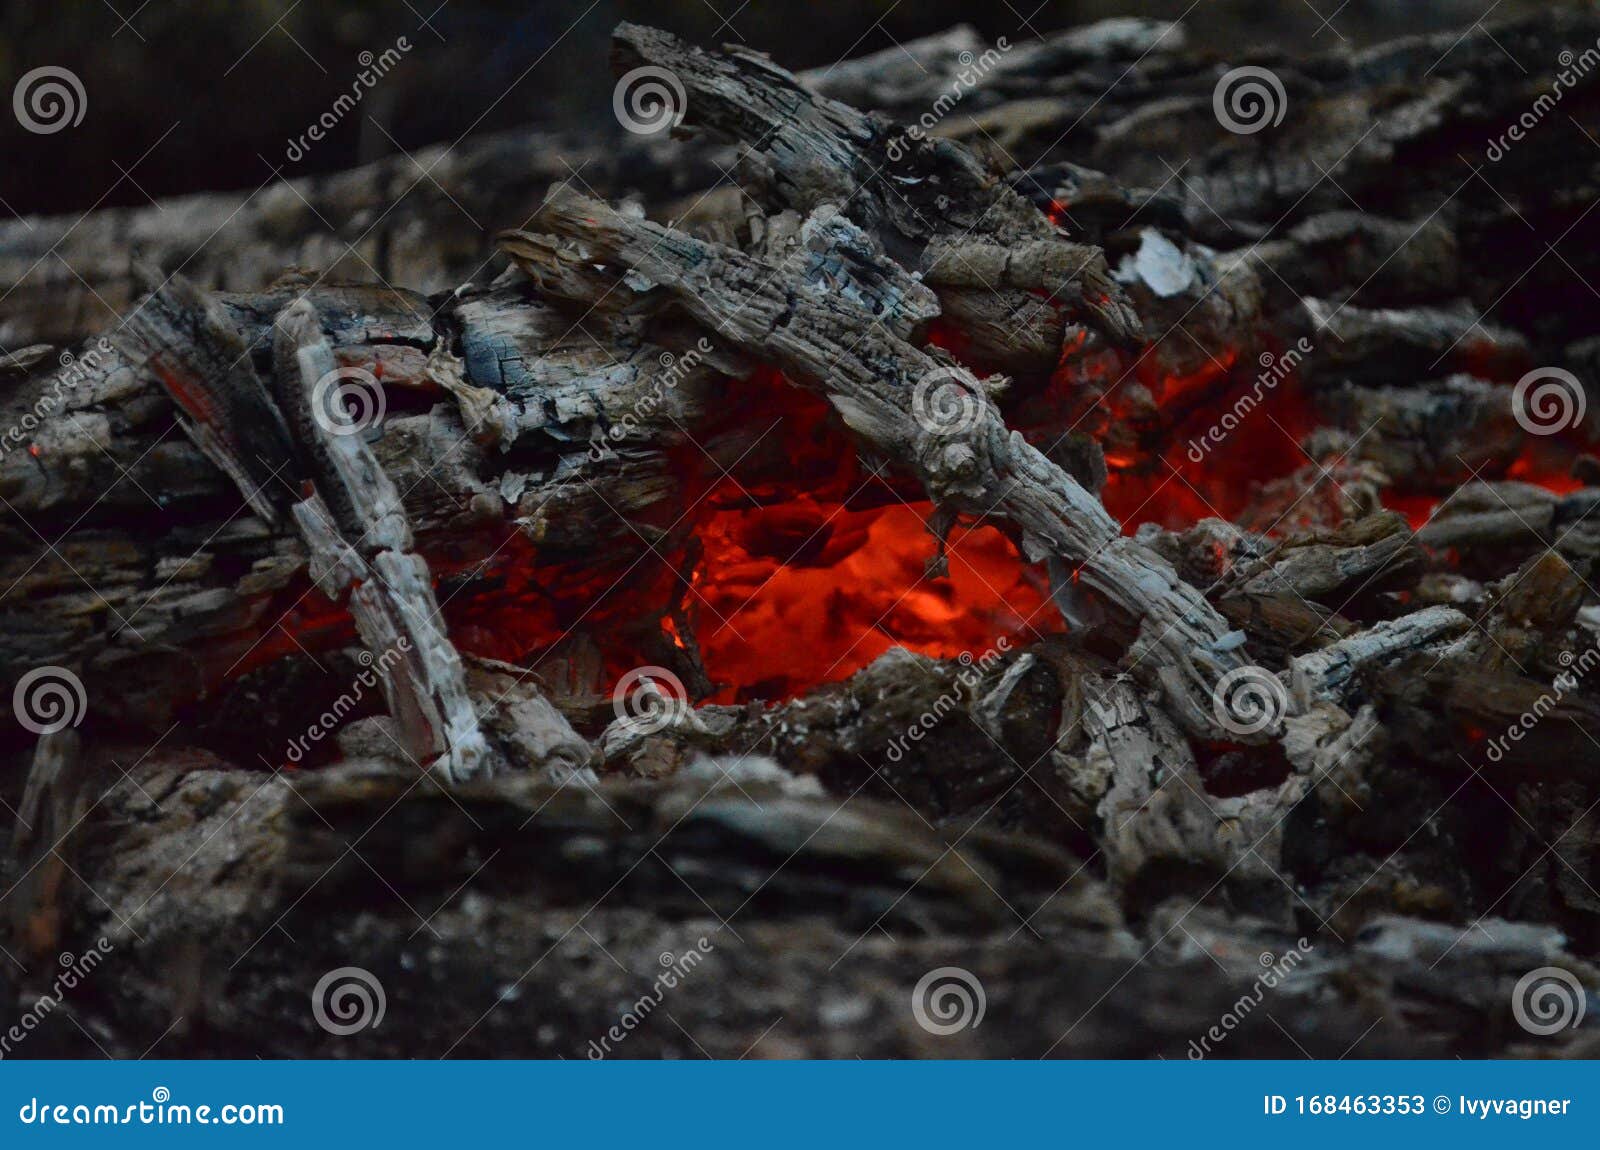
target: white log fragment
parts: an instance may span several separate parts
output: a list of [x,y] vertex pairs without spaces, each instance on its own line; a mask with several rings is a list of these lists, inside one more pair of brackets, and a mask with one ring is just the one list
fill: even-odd
[[[460,658],[443,628],[427,562],[411,552],[412,534],[397,490],[363,438],[321,409],[338,369],[331,346],[311,305],[302,299],[286,307],[274,324],[275,383],[323,499],[321,507],[302,501],[293,515],[313,553],[313,574],[323,583],[354,577],[349,607],[412,757],[450,781],[460,782],[491,773],[494,763],[466,689]],[[335,501],[330,522],[319,522],[330,496]]]
[[1306,709],[1319,700],[1339,700],[1344,688],[1360,670],[1465,631],[1471,626],[1470,618],[1454,608],[1442,605],[1427,608],[1394,620],[1385,621],[1315,652],[1295,658],[1290,663],[1291,688],[1297,711]]

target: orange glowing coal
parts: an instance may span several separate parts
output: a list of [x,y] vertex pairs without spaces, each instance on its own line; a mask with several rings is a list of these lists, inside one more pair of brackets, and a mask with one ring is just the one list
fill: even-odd
[[1022,563],[1013,545],[994,527],[956,528],[947,544],[948,576],[933,578],[924,571],[936,552],[936,542],[923,526],[932,510],[930,503],[901,504],[857,511],[802,495],[784,504],[713,512],[702,524],[703,562],[697,567],[691,613],[708,673],[719,687],[714,702],[785,698],[821,683],[846,678],[895,645],[935,657],[982,656],[1001,637],[1036,636],[1061,629],[1041,570]]
[[[1583,487],[1583,482],[1570,473],[1571,459],[1575,452],[1557,440],[1538,439],[1524,444],[1522,451],[1503,471],[1493,472],[1487,471],[1480,477],[1486,480],[1504,479],[1538,486],[1558,495],[1566,495]],[[1393,489],[1383,494],[1384,505],[1405,515],[1413,530],[1420,530],[1438,511],[1449,495],[1433,491],[1413,491],[1402,489]]]

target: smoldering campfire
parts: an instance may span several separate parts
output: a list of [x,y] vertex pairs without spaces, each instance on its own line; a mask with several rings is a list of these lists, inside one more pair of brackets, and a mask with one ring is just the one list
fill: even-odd
[[[17,720],[7,728],[4,1025],[31,1017],[25,1054],[309,1056],[1333,1056],[1584,1055],[1600,934],[1599,415],[1585,400],[1600,378],[1600,88],[1576,62],[1600,56],[1600,16],[1554,11],[1465,36],[1220,59],[1165,22],[1124,19],[998,46],[965,29],[799,76],[750,47],[701,48],[635,24],[613,34],[621,148],[519,132],[282,185],[247,203],[225,196],[0,226],[4,359],[0,669]],[[1530,978],[1569,989],[1560,1026],[1530,1012]],[[89,952],[105,957],[66,990],[57,974]],[[50,250],[83,274],[26,274]]]

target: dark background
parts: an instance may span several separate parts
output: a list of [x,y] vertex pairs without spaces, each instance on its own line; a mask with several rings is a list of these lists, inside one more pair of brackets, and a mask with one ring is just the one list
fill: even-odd
[[[967,0],[851,0],[820,3],[724,0],[564,0],[516,3],[493,0],[244,0],[234,3],[154,0],[6,0],[0,19],[0,91],[8,100],[19,75],[44,64],[68,67],[82,79],[88,111],[80,127],[45,137],[25,133],[7,107],[0,119],[0,213],[75,213],[184,192],[257,187],[281,164],[287,177],[346,168],[395,150],[523,125],[540,125],[568,131],[619,134],[609,106],[608,31],[623,18],[667,27],[698,43],[739,42],[766,50],[784,66],[800,70],[871,52],[966,21],[989,39],[1005,34],[1013,42],[1112,15],[1182,16],[1192,42],[1224,54],[1267,42],[1312,54],[1408,33],[1465,29],[1491,10],[1491,20],[1533,7],[1532,0],[1211,0],[1138,3],[1133,0]],[[334,131],[297,163],[284,163],[286,148],[356,80],[360,52],[380,54],[404,34],[413,48]]]

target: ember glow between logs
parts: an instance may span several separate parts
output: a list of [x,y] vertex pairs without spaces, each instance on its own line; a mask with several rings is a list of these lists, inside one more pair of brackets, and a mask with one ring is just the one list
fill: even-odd
[[695,601],[691,611],[710,677],[721,686],[713,702],[784,698],[852,674],[895,644],[934,657],[979,656],[1001,636],[1034,636],[1062,629],[1059,614],[1049,605],[1043,572],[1022,562],[1013,546],[994,527],[956,528],[948,544],[948,577],[926,578],[923,570],[937,548],[924,525],[932,505],[921,503],[853,511],[803,495],[785,504],[712,513],[703,525],[704,560],[694,580]]
[[[646,555],[626,570],[550,563],[518,538],[510,541],[480,575],[468,564],[456,564],[453,577],[476,577],[480,587],[453,612],[447,586],[442,595],[452,635],[464,651],[533,666],[563,654],[581,634],[598,645],[606,687],[633,666],[660,661],[666,644],[683,650],[692,636],[715,691],[706,701],[782,700],[847,677],[895,645],[935,657],[979,656],[1003,636],[1030,640],[1064,629],[1041,567],[1024,563],[1012,542],[995,527],[963,523],[952,530],[946,545],[947,574],[928,575],[938,544],[926,527],[933,505],[863,467],[847,434],[826,405],[770,373],[758,382],[771,403],[748,423],[764,428],[782,473],[746,460],[725,474],[692,444],[678,454],[694,507],[684,531],[693,544]],[[680,600],[688,635],[664,606]],[[748,380],[732,389],[747,396],[758,389]],[[482,583],[498,583],[504,594],[488,596]]]
[[[519,539],[501,551],[482,578],[502,583],[505,596],[463,595],[464,611],[445,607],[455,639],[465,651],[537,667],[566,656],[576,636],[599,649],[601,691],[633,666],[659,661],[668,645],[684,650],[692,637],[714,690],[702,702],[778,701],[848,677],[895,645],[939,659],[981,654],[1002,637],[1026,643],[1066,627],[1051,604],[1045,570],[1022,560],[1012,540],[992,525],[961,523],[949,535],[947,575],[927,574],[938,545],[925,526],[933,507],[892,475],[876,476],[862,463],[848,434],[827,406],[770,371],[729,388],[741,398],[764,394],[760,412],[738,411],[745,425],[767,427],[783,467],[734,465],[724,474],[699,447],[685,446],[678,459],[696,504],[682,533],[694,546],[645,556],[630,570],[551,563]],[[1101,497],[1129,534],[1145,521],[1180,530],[1210,515],[1236,519],[1261,486],[1311,464],[1300,442],[1316,425],[1316,415],[1293,375],[1263,399],[1219,447],[1197,462],[1182,448],[1250,385],[1252,360],[1228,352],[1195,376],[1152,379],[1141,358],[1098,365],[1100,400],[1075,426],[1054,413],[1082,408],[1085,366],[1061,372],[1030,397],[1021,385],[1003,404],[1030,440],[1047,449],[1069,428],[1146,427],[1165,450],[1106,442],[1108,479]],[[1565,473],[1572,449],[1544,440],[1530,444],[1505,474],[1564,493],[1579,485]],[[1444,495],[1439,492],[1395,487],[1384,498],[1420,528]],[[1270,532],[1276,536],[1307,525],[1293,509]],[[673,601],[682,603],[676,617],[660,613]]]

